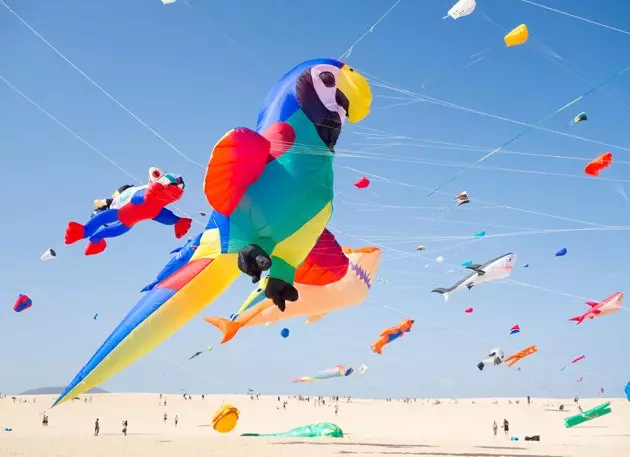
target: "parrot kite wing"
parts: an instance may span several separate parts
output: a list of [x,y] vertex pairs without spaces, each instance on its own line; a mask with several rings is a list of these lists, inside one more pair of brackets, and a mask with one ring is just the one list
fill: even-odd
[[269,93],[259,114],[256,131],[242,128],[232,130],[219,140],[210,157],[204,183],[205,196],[214,209],[191,257],[147,291],[52,405],[58,405],[96,386],[147,354],[172,335],[217,298],[244,272],[257,283],[266,270],[265,294],[283,311],[287,303],[300,298],[294,284],[295,272],[315,245],[331,217],[334,182],[333,165],[334,149],[345,121],[356,123],[369,114],[372,97],[370,86],[365,77],[347,65],[335,59],[316,59],[300,63],[283,76]]

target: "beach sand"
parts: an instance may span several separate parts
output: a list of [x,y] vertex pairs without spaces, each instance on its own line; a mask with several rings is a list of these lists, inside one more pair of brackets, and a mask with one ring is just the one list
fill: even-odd
[[[18,397],[15,402],[10,397],[0,400],[0,428],[12,428],[12,432],[0,431],[0,456],[53,457],[184,457],[207,456],[237,457],[334,456],[428,456],[486,457],[495,456],[547,457],[625,457],[630,456],[630,403],[623,399],[612,399],[612,414],[566,430],[562,418],[578,413],[572,400],[533,399],[531,406],[522,398],[519,404],[502,399],[460,399],[457,404],[445,399],[437,406],[432,399],[412,402],[352,399],[351,404],[341,397],[337,417],[327,397],[325,407],[289,398],[286,411],[278,407],[277,397],[262,396],[256,401],[245,395],[211,395],[202,400],[200,395],[193,395],[191,400],[184,400],[181,395],[167,394],[167,406],[160,405],[158,394],[92,394],[92,403],[85,403],[84,396],[48,411],[49,425],[46,429],[41,424],[42,414],[54,402],[54,396]],[[245,432],[271,433],[284,431],[319,421],[338,423],[347,436],[342,439],[295,439],[240,437]],[[240,408],[239,425],[229,434],[221,435],[210,427],[213,412],[225,402]],[[510,422],[510,435],[519,437],[521,441],[510,441],[500,429],[496,438],[492,432],[493,420],[501,427],[504,418]],[[592,408],[606,399],[581,399],[583,410]],[[95,418],[100,418],[100,437],[93,436]],[[527,435],[541,435],[541,442],[523,441]],[[129,423],[128,436],[121,435],[122,423],[126,419]],[[565,412],[558,411],[559,403],[565,403]],[[176,428],[173,420],[176,414],[180,419]],[[168,415],[167,423],[162,422],[165,411]]]

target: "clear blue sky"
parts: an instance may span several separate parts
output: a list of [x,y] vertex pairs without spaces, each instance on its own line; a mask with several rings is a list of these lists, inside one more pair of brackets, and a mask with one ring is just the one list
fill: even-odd
[[[198,317],[158,349],[101,386],[114,391],[177,391],[236,392],[251,388],[267,392],[401,396],[595,395],[602,386],[610,396],[621,396],[630,373],[624,358],[630,349],[625,334],[630,318],[626,311],[575,326],[566,319],[587,309],[580,297],[598,300],[626,287],[628,235],[625,231],[589,231],[489,237],[527,230],[588,228],[598,225],[630,225],[629,204],[620,193],[628,176],[627,122],[630,111],[630,72],[545,123],[547,128],[619,146],[615,148],[543,131],[532,131],[506,149],[526,154],[499,153],[445,188],[446,193],[427,197],[426,192],[462,169],[436,163],[470,164],[524,128],[508,121],[425,102],[393,107],[404,94],[375,86],[374,111],[361,126],[408,138],[369,140],[358,126],[347,127],[338,148],[335,213],[332,226],[342,244],[357,247],[375,242],[386,246],[379,276],[390,282],[373,288],[371,303],[330,315],[312,326],[290,321],[291,336],[285,340],[278,335],[283,325],[244,330],[232,343],[218,347],[219,333]],[[338,57],[394,3],[390,0],[321,2],[266,0],[194,1],[163,6],[159,0],[47,2],[4,0],[67,57],[184,154],[204,164],[214,143],[229,128],[254,125],[259,107],[272,83],[297,62],[314,57]],[[144,222],[123,237],[111,241],[105,254],[84,258],[82,244],[62,248],[65,223],[88,218],[94,199],[107,196],[128,177],[0,82],[0,149],[4,165],[0,281],[1,392],[48,385],[66,385],[138,299],[140,290],[167,263],[169,250],[179,245],[170,228]],[[458,20],[441,20],[452,2],[405,0],[357,45],[347,61],[364,73],[396,87],[505,118],[533,124],[605,79],[629,64],[630,37],[515,0],[480,0],[475,14]],[[208,208],[201,191],[202,169],[185,160],[82,77],[0,4],[1,76],[130,173],[144,180],[150,165],[183,174],[188,185],[180,207],[191,214]],[[511,279],[528,284],[494,283],[453,295],[447,304],[431,288],[452,285],[463,273],[424,259],[413,249],[419,244],[426,245],[425,258],[445,257],[446,263],[483,262],[507,252],[517,252],[520,262]],[[630,4],[621,0],[607,2],[543,0],[550,6],[621,28],[630,29]],[[495,345],[511,353],[535,343],[541,352],[523,362],[520,373],[503,367],[478,372],[474,365]],[[367,375],[296,386],[288,381],[339,364],[357,367],[364,362],[371,368]],[[413,332],[387,347],[380,358],[368,349],[381,330],[408,316],[417,319]],[[230,315],[252,288],[245,278],[201,315]],[[618,161],[598,179],[583,179],[585,161],[610,150]],[[424,221],[465,189],[474,203],[454,210],[433,225]],[[532,34],[526,46],[505,49],[502,35],[524,22]],[[35,306],[19,315],[10,308],[19,292],[30,294]],[[435,240],[440,236],[469,236],[486,229],[488,238],[475,243]],[[362,192],[351,186],[358,177],[373,174],[384,177]],[[38,259],[47,247],[59,247],[59,257],[50,263]],[[565,124],[580,111],[587,111],[590,120],[567,129]],[[563,373],[559,368],[581,353],[587,359]],[[211,344],[215,350],[189,362],[187,356]],[[490,47],[483,60],[471,66],[471,56]],[[510,327],[518,322],[521,334],[508,337]],[[556,259],[554,251],[566,246],[568,256]],[[459,149],[428,141],[460,144]]]

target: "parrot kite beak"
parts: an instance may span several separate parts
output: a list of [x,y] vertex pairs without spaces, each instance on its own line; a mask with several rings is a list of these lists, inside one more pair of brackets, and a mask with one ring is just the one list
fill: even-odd
[[357,123],[364,119],[369,113],[372,100],[372,95],[370,85],[364,76],[347,65],[344,64],[340,70],[337,79],[337,86],[338,92],[337,96],[338,102],[347,112],[347,120],[351,123]]

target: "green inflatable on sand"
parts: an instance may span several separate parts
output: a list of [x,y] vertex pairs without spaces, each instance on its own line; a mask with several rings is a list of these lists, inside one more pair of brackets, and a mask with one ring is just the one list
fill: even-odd
[[323,422],[313,424],[304,426],[293,429],[286,432],[266,434],[248,433],[243,434],[240,436],[273,437],[311,438],[326,437],[339,438],[343,438],[344,434],[341,428],[335,424]]
[[569,428],[608,414],[612,412],[609,406],[611,402],[609,401],[590,409],[580,414],[568,417],[564,419],[566,428]]

